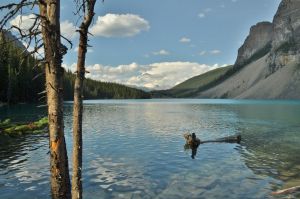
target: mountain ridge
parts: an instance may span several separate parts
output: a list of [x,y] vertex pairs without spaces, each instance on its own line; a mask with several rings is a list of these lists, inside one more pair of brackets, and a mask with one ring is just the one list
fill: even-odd
[[[274,17],[272,22],[260,22],[250,28],[250,32],[242,46],[239,48],[236,61],[231,70],[229,70],[222,76],[223,78],[215,80],[215,84],[211,84],[212,86],[186,97],[207,98],[227,98],[250,99],[300,99],[300,10],[300,0],[282,0]],[[177,87],[173,87],[171,91]],[[185,83],[183,82],[177,86]]]

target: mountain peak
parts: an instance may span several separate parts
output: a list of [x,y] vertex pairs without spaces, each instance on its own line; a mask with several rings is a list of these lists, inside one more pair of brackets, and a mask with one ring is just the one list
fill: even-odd
[[273,32],[273,24],[270,22],[260,22],[250,28],[250,32],[243,45],[239,48],[238,53],[237,59],[235,65],[238,66],[243,65],[257,52],[264,48],[268,45],[270,44]]

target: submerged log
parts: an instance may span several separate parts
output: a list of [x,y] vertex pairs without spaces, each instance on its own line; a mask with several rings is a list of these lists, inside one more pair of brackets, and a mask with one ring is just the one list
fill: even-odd
[[241,135],[234,136],[230,136],[217,139],[213,140],[202,141],[198,138],[197,138],[195,133],[189,134],[191,133],[186,133],[182,136],[185,138],[186,142],[185,146],[184,144],[184,149],[187,150],[191,149],[192,150],[192,154],[191,155],[192,159],[194,159],[197,153],[197,150],[200,144],[209,143],[240,143],[241,139]]
[[195,133],[189,134],[190,133],[186,133],[183,135],[186,141],[186,144],[191,146],[192,147],[198,147],[200,145],[201,141],[200,139],[196,137]]
[[240,143],[241,141],[241,135],[236,135],[238,136],[230,136],[222,138],[221,138],[214,140],[201,141],[200,144],[209,143],[216,143],[220,142],[229,143]]
[[277,195],[290,194],[295,192],[300,191],[300,186],[296,186],[292,187],[285,189],[280,190],[273,192],[272,191],[272,195]]
[[240,143],[241,141],[241,135],[234,136],[230,136],[217,139],[213,140],[202,141],[198,138],[196,137],[195,133],[189,134],[191,133],[186,133],[183,135],[186,141],[186,144],[193,145],[197,145],[207,143],[218,143],[222,142],[227,143]]

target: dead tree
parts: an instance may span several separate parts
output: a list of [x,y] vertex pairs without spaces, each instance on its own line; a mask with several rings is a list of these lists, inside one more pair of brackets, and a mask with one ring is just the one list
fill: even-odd
[[85,76],[85,61],[88,43],[88,30],[94,16],[94,7],[97,0],[87,0],[79,3],[78,6],[78,12],[83,11],[83,20],[80,26],[78,31],[80,35],[79,42],[78,50],[77,67],[75,83],[74,90],[74,95],[73,118],[73,164],[72,187],[72,199],[82,199],[82,125],[83,103],[83,84]]
[[50,166],[51,178],[51,191],[53,199],[71,198],[71,193],[67,153],[64,135],[63,108],[63,78],[64,70],[62,67],[62,58],[66,51],[66,47],[61,43],[60,24],[60,0],[21,0],[17,3],[11,3],[0,7],[0,10],[6,12],[0,22],[0,28],[2,29],[7,25],[10,20],[18,14],[22,14],[22,10],[29,9],[33,10],[34,6],[39,8],[39,13],[35,13],[35,17],[33,25],[28,30],[23,30],[19,27],[13,26],[7,29],[16,29],[20,35],[20,39],[25,40],[29,46],[34,42],[34,50],[30,53],[25,54],[37,53],[40,48],[44,47],[44,58],[40,60],[40,64],[43,64],[45,68],[46,82],[46,91],[48,111],[49,129]]

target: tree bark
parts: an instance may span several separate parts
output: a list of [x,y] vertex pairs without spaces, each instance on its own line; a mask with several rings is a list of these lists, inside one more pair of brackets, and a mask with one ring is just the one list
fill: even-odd
[[51,193],[53,199],[67,199],[71,198],[70,180],[68,166],[68,160],[64,133],[63,110],[63,76],[64,70],[61,66],[63,53],[62,50],[64,46],[61,44],[60,35],[60,0],[40,0],[39,4],[41,19],[42,31],[45,53],[45,67],[46,81],[47,101],[48,109],[49,131],[50,160],[51,184]]
[[83,103],[83,84],[85,76],[85,61],[87,49],[88,33],[88,29],[90,25],[94,15],[94,7],[96,0],[88,0],[86,3],[87,8],[87,12],[81,25],[79,31],[80,35],[79,42],[77,64],[77,70],[74,88],[74,96],[73,119],[73,164],[72,187],[72,199],[82,199],[82,125]]

